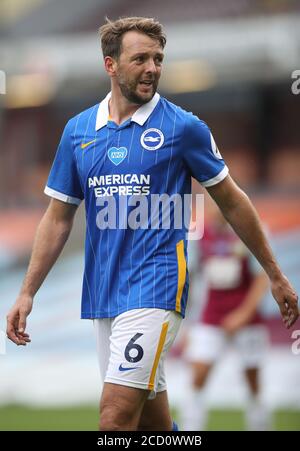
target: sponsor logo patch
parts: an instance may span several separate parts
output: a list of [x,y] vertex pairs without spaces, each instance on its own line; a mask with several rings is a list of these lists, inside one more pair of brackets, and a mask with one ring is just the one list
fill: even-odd
[[125,371],[134,370],[142,367],[123,367],[121,363],[120,365],[119,367],[119,371]]
[[146,149],[147,150],[153,151],[158,149],[161,148],[164,143],[164,136],[161,130],[155,128],[151,128],[146,130],[145,130],[141,136],[140,142],[141,142],[142,147]]
[[123,162],[127,155],[127,148],[125,147],[116,148],[118,147],[113,147],[109,149],[107,153],[110,160],[113,164],[117,166],[121,163]]

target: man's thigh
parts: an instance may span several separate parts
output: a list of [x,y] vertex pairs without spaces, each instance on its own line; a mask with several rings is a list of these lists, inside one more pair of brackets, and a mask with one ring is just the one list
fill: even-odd
[[100,404],[100,430],[121,430],[126,431],[137,430],[140,418],[145,401],[148,395],[147,391],[121,385],[106,383],[104,383]]
[[162,392],[165,388],[162,383],[163,378],[159,377],[163,374],[163,363],[167,353],[175,338],[182,318],[177,313],[160,309],[136,309],[124,313],[113,319],[111,330],[111,334],[109,338],[110,344],[110,353],[108,365],[104,381],[111,384],[123,385],[148,391],[154,396],[157,391]]
[[102,318],[100,319],[94,319],[93,324],[94,322],[94,328],[96,339],[96,344],[98,360],[100,369],[100,374],[103,383],[105,378],[108,366],[110,354],[110,340],[113,318]]
[[154,399],[146,400],[143,407],[138,425],[138,430],[145,431],[149,430],[156,431],[172,431],[172,419],[170,414],[169,403],[168,404],[167,390],[159,392]]

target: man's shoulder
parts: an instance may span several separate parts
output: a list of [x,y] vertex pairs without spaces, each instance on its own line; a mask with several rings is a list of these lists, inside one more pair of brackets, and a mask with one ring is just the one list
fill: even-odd
[[178,116],[179,116],[185,119],[185,117],[194,114],[189,112],[188,112],[185,110],[180,106],[170,101],[166,98],[165,97],[161,97],[161,102],[164,109],[168,111],[172,112]]
[[187,110],[163,97],[161,98],[164,108],[174,112],[178,116],[182,118],[186,123],[191,125],[192,126],[196,123],[201,126],[206,127],[208,126],[205,122],[192,112]]

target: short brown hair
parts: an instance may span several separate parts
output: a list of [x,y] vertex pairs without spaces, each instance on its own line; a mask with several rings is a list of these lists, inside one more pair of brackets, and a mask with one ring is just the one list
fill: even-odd
[[159,41],[159,42],[163,50],[166,43],[166,35],[164,34],[162,26],[159,22],[152,18],[138,17],[126,17],[112,21],[106,18],[106,23],[102,26],[99,29],[102,51],[104,57],[109,56],[118,59],[121,53],[122,41],[123,34],[129,31],[137,31],[145,34],[151,38]]

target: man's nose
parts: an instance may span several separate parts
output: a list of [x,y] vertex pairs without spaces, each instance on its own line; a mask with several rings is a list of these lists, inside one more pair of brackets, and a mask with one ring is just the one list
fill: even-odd
[[146,70],[146,72],[153,73],[155,73],[157,70],[157,65],[156,67],[155,62],[154,60],[149,58],[147,61]]

